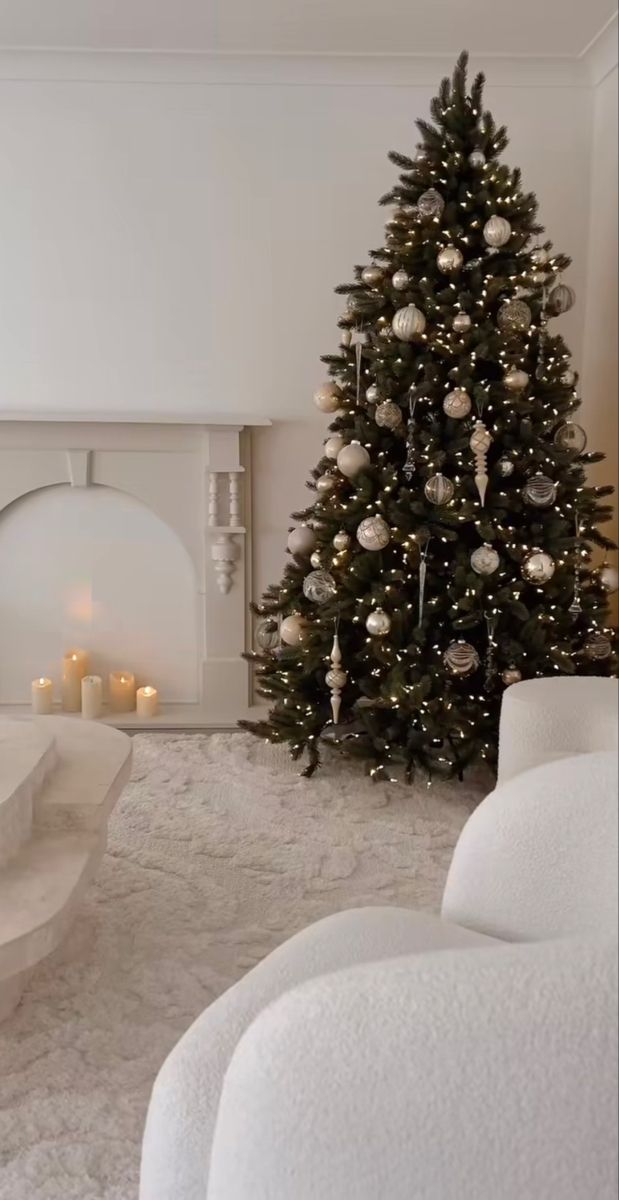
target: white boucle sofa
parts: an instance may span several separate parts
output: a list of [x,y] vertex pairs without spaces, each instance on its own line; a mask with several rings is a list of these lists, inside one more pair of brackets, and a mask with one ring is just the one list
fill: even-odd
[[[507,693],[501,728],[500,783],[470,818],[455,849],[440,918],[396,908],[371,908],[338,913],[290,939],[211,1006],[193,1025],[165,1062],[154,1087],[144,1139],[140,1200],[559,1200],[610,1200],[616,1198],[617,922],[617,683],[595,679],[552,680],[516,685]],[[545,717],[527,734],[526,713],[534,714],[538,694]],[[565,711],[579,713],[570,733],[575,755],[566,747]]]

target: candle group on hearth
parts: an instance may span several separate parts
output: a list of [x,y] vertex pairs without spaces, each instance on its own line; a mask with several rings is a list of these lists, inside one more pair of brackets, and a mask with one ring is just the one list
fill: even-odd
[[[78,649],[70,649],[63,655],[61,709],[68,713],[81,713],[83,718],[93,720],[101,717],[103,710],[103,680],[101,676],[91,674],[88,652]],[[112,671],[108,678],[108,702],[110,712],[120,714],[136,711],[138,717],[153,718],[158,710],[159,699],[157,689],[149,685],[137,688],[135,675],[128,671]],[[32,681],[31,690],[32,713],[36,715],[50,715],[53,711],[53,684],[51,679],[43,676]]]

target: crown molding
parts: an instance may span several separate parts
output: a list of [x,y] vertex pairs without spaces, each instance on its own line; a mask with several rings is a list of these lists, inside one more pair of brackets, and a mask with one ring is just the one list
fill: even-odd
[[[245,54],[176,52],[20,49],[0,49],[0,82],[25,83],[132,84],[196,86],[333,87],[355,87],[362,86],[416,88],[435,87],[441,76],[452,73],[456,55],[266,54]],[[472,70],[485,69],[493,90],[503,87],[591,87],[596,72],[591,65],[601,52],[601,36],[580,56],[511,56],[499,54],[472,56]]]
[[618,66],[618,15],[616,11],[591,42],[582,51],[580,58],[584,65],[592,85],[597,86]]

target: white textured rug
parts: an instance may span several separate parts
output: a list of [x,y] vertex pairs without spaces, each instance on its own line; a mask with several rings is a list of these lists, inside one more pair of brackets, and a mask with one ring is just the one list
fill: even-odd
[[211,1000],[294,931],[331,912],[368,903],[436,908],[454,843],[468,813],[490,780],[432,786],[374,785],[356,768],[335,759],[310,782],[299,778],[296,766],[281,752],[240,733],[207,736],[145,735],[136,737],[134,774],[111,822],[109,852],[66,946],[36,972],[19,1010],[0,1028],[0,1198],[8,1200],[136,1200],[140,1139],[150,1089],[158,1067],[179,1035]]

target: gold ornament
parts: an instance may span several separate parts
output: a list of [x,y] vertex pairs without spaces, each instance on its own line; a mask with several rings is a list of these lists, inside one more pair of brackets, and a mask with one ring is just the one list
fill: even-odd
[[522,675],[519,669],[514,666],[509,667],[502,671],[501,677],[503,682],[506,686],[510,686],[521,681],[522,679]]
[[615,592],[619,589],[619,572],[615,567],[609,564],[605,564],[599,569],[598,577],[599,583],[607,594],[611,594]]
[[452,481],[441,473],[437,473],[429,478],[426,483],[424,489],[425,495],[429,502],[435,505],[440,506],[447,504],[452,500],[455,493],[455,487]]
[[328,382],[324,384],[318,389],[314,395],[314,402],[319,410],[325,413],[333,413],[340,407],[343,397],[343,393],[339,386],[335,383]]
[[519,392],[524,390],[527,386],[529,382],[529,376],[525,371],[515,368],[511,368],[506,373],[504,377],[504,384],[507,389],[512,392]]
[[371,636],[379,637],[383,637],[387,636],[391,628],[391,617],[381,608],[377,608],[368,615],[366,622],[366,629]]
[[333,547],[339,552],[345,551],[350,547],[352,540],[351,536],[343,530],[341,530],[333,537]]
[[533,584],[540,586],[548,582],[553,578],[556,568],[555,562],[549,554],[538,549],[536,549],[527,556],[522,565],[522,574],[525,580]]
[[410,281],[408,273],[404,269],[400,269],[395,272],[392,278],[392,285],[395,291],[404,291],[408,288]]
[[316,482],[316,490],[323,495],[327,495],[336,487],[336,481],[332,475],[324,474],[319,476]]
[[461,269],[464,260],[461,252],[455,245],[449,245],[441,249],[437,257],[437,265],[440,271],[445,274],[455,274]]
[[449,392],[446,396],[443,402],[443,407],[444,411],[451,419],[458,420],[466,418],[471,411],[472,403],[469,395],[463,388],[456,388]]
[[375,421],[378,426],[393,430],[402,424],[402,413],[399,405],[391,401],[385,401],[378,405],[375,414]]
[[444,664],[452,674],[462,677],[466,676],[477,670],[480,664],[480,659],[477,651],[472,645],[464,641],[450,643],[443,657]]
[[482,421],[477,420],[474,431],[470,439],[469,445],[474,454],[475,466],[475,480],[482,508],[485,504],[485,498],[489,479],[487,471],[487,456],[493,440],[491,435]]
[[363,269],[361,277],[363,282],[368,286],[375,287],[382,282],[383,276],[383,271],[381,267],[374,265],[370,265]]
[[415,305],[411,304],[396,311],[392,323],[393,332],[400,341],[410,342],[423,333],[426,326],[426,317]]
[[389,528],[383,518],[379,516],[365,518],[361,523],[357,530],[357,539],[362,547],[366,550],[371,551],[379,551],[385,548],[389,543],[391,537]]
[[308,628],[308,623],[296,613],[284,618],[281,624],[280,631],[281,640],[286,644],[292,646],[296,646],[302,643]]

